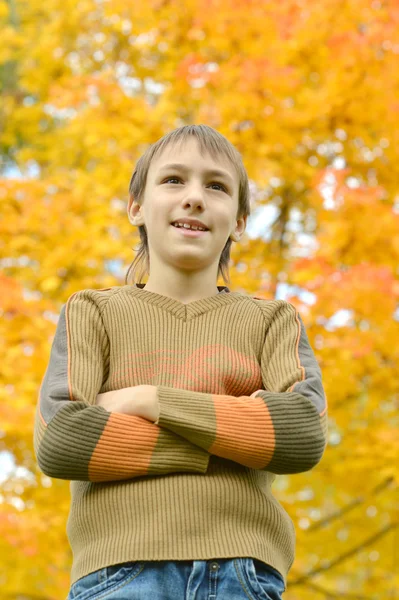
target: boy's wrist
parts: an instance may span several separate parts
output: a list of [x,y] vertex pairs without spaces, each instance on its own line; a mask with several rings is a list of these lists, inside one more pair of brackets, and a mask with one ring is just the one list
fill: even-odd
[[[141,417],[153,422],[157,421],[159,417],[159,403],[157,393],[157,387],[152,385],[143,385],[131,388],[136,390],[135,398],[137,402],[134,409],[136,414]],[[137,387],[141,388],[137,393]]]
[[157,387],[150,385],[138,385],[111,391],[97,395],[96,404],[103,407],[109,412],[113,412],[135,416],[139,416],[153,422],[159,419],[159,404],[157,394]]

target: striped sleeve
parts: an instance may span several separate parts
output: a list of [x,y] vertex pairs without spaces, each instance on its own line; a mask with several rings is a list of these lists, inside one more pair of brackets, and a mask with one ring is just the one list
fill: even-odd
[[316,466],[322,458],[327,442],[327,402],[322,383],[321,371],[309,342],[301,317],[295,307],[286,301],[280,300],[269,302],[263,301],[257,303],[264,313],[267,328],[261,356],[261,366],[263,389],[254,391],[250,396],[217,395],[158,386],[159,417],[156,423],[176,433],[213,454],[255,469],[263,469],[276,474],[292,474],[307,471]]
[[33,440],[36,459],[39,467],[44,474],[54,478],[97,482],[127,479],[145,475],[158,475],[181,471],[200,473],[206,473],[210,456],[207,451],[143,418],[109,411],[94,403],[109,370],[109,341],[98,304],[93,299],[93,290],[82,290],[72,295],[62,307],[51,349],[49,363],[41,383],[35,415]]

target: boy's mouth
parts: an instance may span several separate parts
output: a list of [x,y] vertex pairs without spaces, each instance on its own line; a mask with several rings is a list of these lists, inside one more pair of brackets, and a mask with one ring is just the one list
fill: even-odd
[[206,225],[199,221],[191,223],[183,222],[182,222],[178,220],[170,223],[176,227],[185,227],[186,229],[205,230],[205,231],[209,230]]
[[182,234],[188,237],[201,237],[205,235],[209,230],[197,230],[185,227],[179,226],[177,226],[173,224],[171,224],[172,227]]

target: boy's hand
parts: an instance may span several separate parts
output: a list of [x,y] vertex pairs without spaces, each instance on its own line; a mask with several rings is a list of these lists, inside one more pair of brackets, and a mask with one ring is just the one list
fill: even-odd
[[158,399],[156,393],[156,386],[148,385],[139,385],[115,390],[97,395],[95,404],[101,406],[110,412],[114,412],[142,417],[153,422],[157,420],[159,415]]

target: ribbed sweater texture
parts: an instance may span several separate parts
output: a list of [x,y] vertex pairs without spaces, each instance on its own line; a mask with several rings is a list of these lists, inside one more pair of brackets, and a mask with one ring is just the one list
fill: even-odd
[[[295,529],[292,519],[273,494],[272,485],[276,475],[309,471],[321,461],[327,442],[327,401],[322,383],[321,372],[297,309],[286,300],[265,300],[220,286],[216,295],[186,303],[145,289],[143,283],[100,289],[84,289],[71,295],[61,309],[47,368],[40,386],[34,424],[34,449],[39,469],[49,477],[70,480],[71,504],[66,529],[72,552],[71,585],[84,576],[103,567],[129,561],[194,560],[241,557],[257,558],[278,570],[286,581],[295,557]],[[158,422],[110,411],[96,404],[97,394],[143,384],[156,386],[160,412]]]

